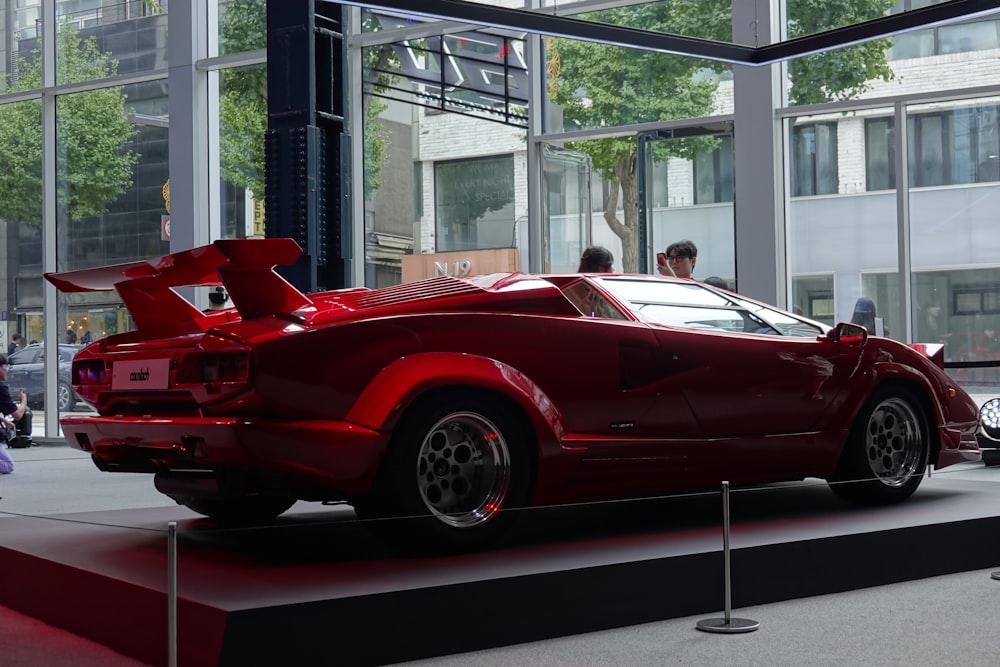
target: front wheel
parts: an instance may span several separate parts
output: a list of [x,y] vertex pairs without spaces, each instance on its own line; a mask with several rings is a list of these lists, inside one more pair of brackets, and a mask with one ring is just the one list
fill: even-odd
[[432,546],[479,547],[496,540],[515,518],[511,510],[526,505],[533,479],[534,461],[530,435],[514,410],[500,399],[487,396],[448,396],[416,404],[396,428],[376,493],[355,503],[355,508],[360,517],[373,519],[396,518],[390,528],[394,533],[417,539],[431,538]]
[[898,386],[875,390],[866,402],[851,429],[836,475],[831,481],[831,488],[840,496],[851,501],[866,504],[884,504],[900,501],[910,496],[919,486],[929,458],[930,440],[928,423],[920,402],[911,390]]

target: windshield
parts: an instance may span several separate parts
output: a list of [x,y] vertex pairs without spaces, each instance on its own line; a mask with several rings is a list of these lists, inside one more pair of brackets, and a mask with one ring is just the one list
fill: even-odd
[[813,337],[826,333],[822,325],[763,304],[719,291],[699,283],[623,277],[594,279],[619,301],[628,305],[638,319],[670,326],[756,334]]

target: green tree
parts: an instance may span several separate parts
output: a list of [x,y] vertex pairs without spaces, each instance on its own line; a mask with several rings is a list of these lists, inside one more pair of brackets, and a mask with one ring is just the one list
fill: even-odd
[[[72,221],[103,214],[109,204],[132,186],[133,171],[139,156],[127,146],[136,131],[125,116],[126,97],[119,86],[58,97],[56,135],[60,155],[57,191],[60,205]],[[37,99],[0,106],[0,218],[36,225],[41,223],[42,179],[41,157],[42,149],[41,103]],[[93,37],[81,41],[78,31],[71,25],[61,24],[57,39],[57,79],[61,84],[106,78],[117,75],[117,61],[99,50]],[[17,59],[16,75],[9,75],[8,93],[41,88],[41,57],[36,50]]]
[[[267,129],[267,74],[263,66],[224,70],[222,77],[222,93],[220,99],[221,133],[220,144],[223,177],[235,186],[245,188],[261,198],[264,192],[264,136]],[[266,22],[266,0],[222,0],[221,5],[221,43],[223,53],[230,54],[265,48],[267,43]],[[364,168],[366,198],[379,187],[379,178],[386,150],[387,136],[376,117],[387,107],[366,94],[364,101],[365,132],[364,136],[366,157]],[[366,59],[381,59],[388,48],[366,50]]]
[[[549,95],[562,109],[567,126],[585,128],[608,127],[712,115],[717,84],[709,72],[720,69],[720,65],[697,59],[566,39],[548,40]],[[885,56],[890,40],[878,40],[828,53],[801,58],[790,63],[790,96],[792,103],[811,103],[855,96],[867,89],[871,80],[893,78]],[[590,155],[595,170],[611,185],[604,219],[623,244],[622,270],[638,271],[637,143],[634,136],[574,142],[568,147]],[[590,20],[721,41],[731,41],[731,0],[675,0],[591,13]],[[891,7],[893,0],[796,0],[788,6],[790,38],[881,16]],[[672,155],[690,160],[716,147],[714,139],[699,139],[654,143],[654,157],[660,161]],[[622,220],[617,213],[620,198],[623,212]]]

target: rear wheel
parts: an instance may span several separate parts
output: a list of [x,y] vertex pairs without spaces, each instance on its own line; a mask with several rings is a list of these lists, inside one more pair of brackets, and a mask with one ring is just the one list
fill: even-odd
[[75,406],[76,400],[76,396],[72,388],[69,384],[59,381],[57,389],[58,408],[60,412],[67,412],[72,411]]
[[432,546],[477,547],[495,541],[514,519],[512,509],[524,506],[528,499],[534,472],[534,448],[527,430],[514,410],[500,399],[484,395],[461,396],[450,394],[443,400],[425,400],[414,406],[396,429],[374,497],[357,500],[355,507],[360,517],[373,519],[396,518],[387,528],[394,534],[420,540],[431,538]]
[[224,523],[254,524],[268,521],[280,515],[292,506],[297,500],[280,496],[258,495],[235,496],[218,498],[180,495],[170,495],[176,502],[198,513]]
[[876,389],[866,402],[851,429],[836,476],[831,480],[831,487],[838,495],[854,502],[869,504],[885,504],[908,498],[919,485],[928,461],[930,449],[930,437],[928,423],[920,402],[910,389],[900,386]]

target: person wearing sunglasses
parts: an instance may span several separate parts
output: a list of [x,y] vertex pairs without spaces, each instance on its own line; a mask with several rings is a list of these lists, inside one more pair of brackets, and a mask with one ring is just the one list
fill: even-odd
[[657,253],[657,266],[659,273],[663,275],[684,278],[691,278],[697,259],[698,252],[695,244],[689,240],[683,240],[670,244],[667,248],[665,253]]

